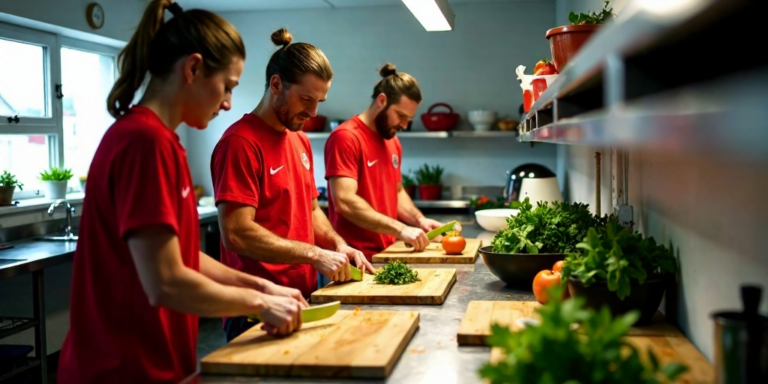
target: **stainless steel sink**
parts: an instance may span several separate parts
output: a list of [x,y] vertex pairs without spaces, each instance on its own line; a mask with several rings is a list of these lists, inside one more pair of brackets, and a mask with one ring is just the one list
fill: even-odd
[[50,235],[43,236],[36,238],[36,240],[45,241],[77,241],[79,237],[71,233],[68,234]]
[[49,207],[48,212],[49,216],[53,216],[55,208],[61,205],[66,208],[66,219],[67,221],[64,233],[60,234],[46,235],[36,238],[36,240],[47,241],[63,241],[67,242],[72,241],[78,241],[78,236],[74,234],[71,224],[71,215],[75,212],[75,208],[70,205],[66,200],[57,200]]

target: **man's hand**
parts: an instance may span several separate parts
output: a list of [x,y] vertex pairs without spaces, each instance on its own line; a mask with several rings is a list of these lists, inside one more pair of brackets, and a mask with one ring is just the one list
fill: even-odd
[[399,238],[407,244],[413,246],[415,252],[423,251],[428,246],[429,242],[426,233],[422,230],[418,228],[406,226],[400,231]]
[[302,324],[301,319],[301,314],[302,304],[298,301],[290,297],[276,296],[265,294],[261,298],[265,308],[257,314],[260,320],[264,323],[261,328],[271,335],[287,335],[300,329]]
[[347,255],[351,263],[355,263],[353,264],[364,273],[374,274],[375,270],[371,264],[369,263],[364,254],[360,251],[349,246],[345,244],[337,248],[337,252]]
[[[423,217],[418,220],[419,227],[426,233],[427,233],[434,229],[438,228],[444,224],[435,220]],[[431,241],[439,242],[442,240],[442,236],[439,235]]]
[[319,273],[334,281],[347,281],[351,279],[351,271],[349,267],[349,259],[347,255],[341,253],[325,250],[317,247],[313,250],[317,253],[315,260],[312,265]]
[[298,301],[302,306],[302,308],[306,308],[310,306],[309,305],[299,290],[292,288],[281,286],[273,283],[269,281],[264,281],[265,286],[261,292],[271,295],[285,297],[289,297],[294,299]]

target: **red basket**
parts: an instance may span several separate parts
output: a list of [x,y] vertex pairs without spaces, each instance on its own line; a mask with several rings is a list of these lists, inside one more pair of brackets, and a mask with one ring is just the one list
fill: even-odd
[[[451,106],[445,103],[436,103],[430,107],[427,113],[421,115],[422,122],[426,129],[430,131],[447,131],[453,129],[457,124],[459,120],[459,114],[453,113],[453,110]],[[432,113],[433,109],[440,106],[445,107],[450,111],[448,113],[444,112]]]

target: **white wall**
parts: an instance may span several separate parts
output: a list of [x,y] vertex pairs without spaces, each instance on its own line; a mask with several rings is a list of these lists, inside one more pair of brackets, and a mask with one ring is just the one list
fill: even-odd
[[[402,71],[412,74],[420,83],[424,96],[418,115],[424,114],[432,103],[447,102],[464,117],[459,129],[472,129],[465,119],[467,111],[479,108],[492,109],[519,120],[517,110],[522,102],[521,91],[514,70],[517,65],[526,65],[530,70],[538,59],[549,55],[549,47],[543,33],[554,24],[554,1],[485,3],[455,5],[456,30],[443,33],[427,33],[404,5],[326,10],[225,13],[225,17],[234,23],[244,37],[247,47],[246,67],[239,86],[235,91],[233,110],[221,115],[204,132],[189,132],[189,157],[194,179],[211,193],[209,166],[212,149],[225,129],[244,114],[251,111],[263,95],[265,65],[275,48],[268,37],[278,27],[286,27],[294,34],[294,41],[310,42],[323,50],[331,62],[335,75],[328,99],[320,108],[320,113],[331,119],[347,119],[368,107],[373,86],[378,79],[378,68],[389,60]],[[446,184],[504,186],[504,171],[527,161],[540,162],[555,171],[555,150],[552,146],[519,144],[515,140],[455,139],[404,139],[404,169],[413,168],[426,162],[447,166]],[[318,184],[325,185],[321,168],[323,141],[313,142]],[[413,130],[423,130],[422,124],[417,116]]]

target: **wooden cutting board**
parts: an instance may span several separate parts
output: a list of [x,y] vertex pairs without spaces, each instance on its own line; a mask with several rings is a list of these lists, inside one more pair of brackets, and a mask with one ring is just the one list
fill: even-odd
[[441,243],[431,243],[424,251],[414,252],[412,248],[406,247],[405,243],[401,241],[396,242],[382,252],[373,256],[372,262],[377,263],[385,263],[389,261],[399,260],[406,263],[423,264],[441,263],[460,264],[474,264],[478,256],[478,251],[482,244],[482,240],[478,239],[466,239],[466,247],[461,255],[446,255]]
[[420,318],[418,312],[404,311],[357,311],[339,310],[333,317],[324,320],[305,324],[301,330],[285,338],[270,337],[257,325],[201,360],[201,371],[206,374],[251,375],[258,376],[331,377],[364,378],[387,378],[418,327]]
[[333,282],[311,294],[311,303],[323,303],[339,301],[343,304],[405,304],[438,305],[443,303],[450,289],[456,280],[456,269],[451,268],[437,269],[424,269],[414,268],[421,280],[410,284],[402,285],[387,285],[374,283],[373,275],[363,274],[363,281],[354,281],[342,283]]
[[[538,319],[535,309],[542,305],[535,301],[471,301],[468,306],[459,328],[457,339],[459,345],[485,345],[485,339],[490,335],[491,324],[496,323],[507,326],[516,331],[524,327],[517,320],[521,318],[531,318]],[[629,332],[629,336],[648,336],[683,337],[679,330],[664,320],[663,314],[657,312],[657,316],[652,321],[651,325],[639,327],[632,327]]]

